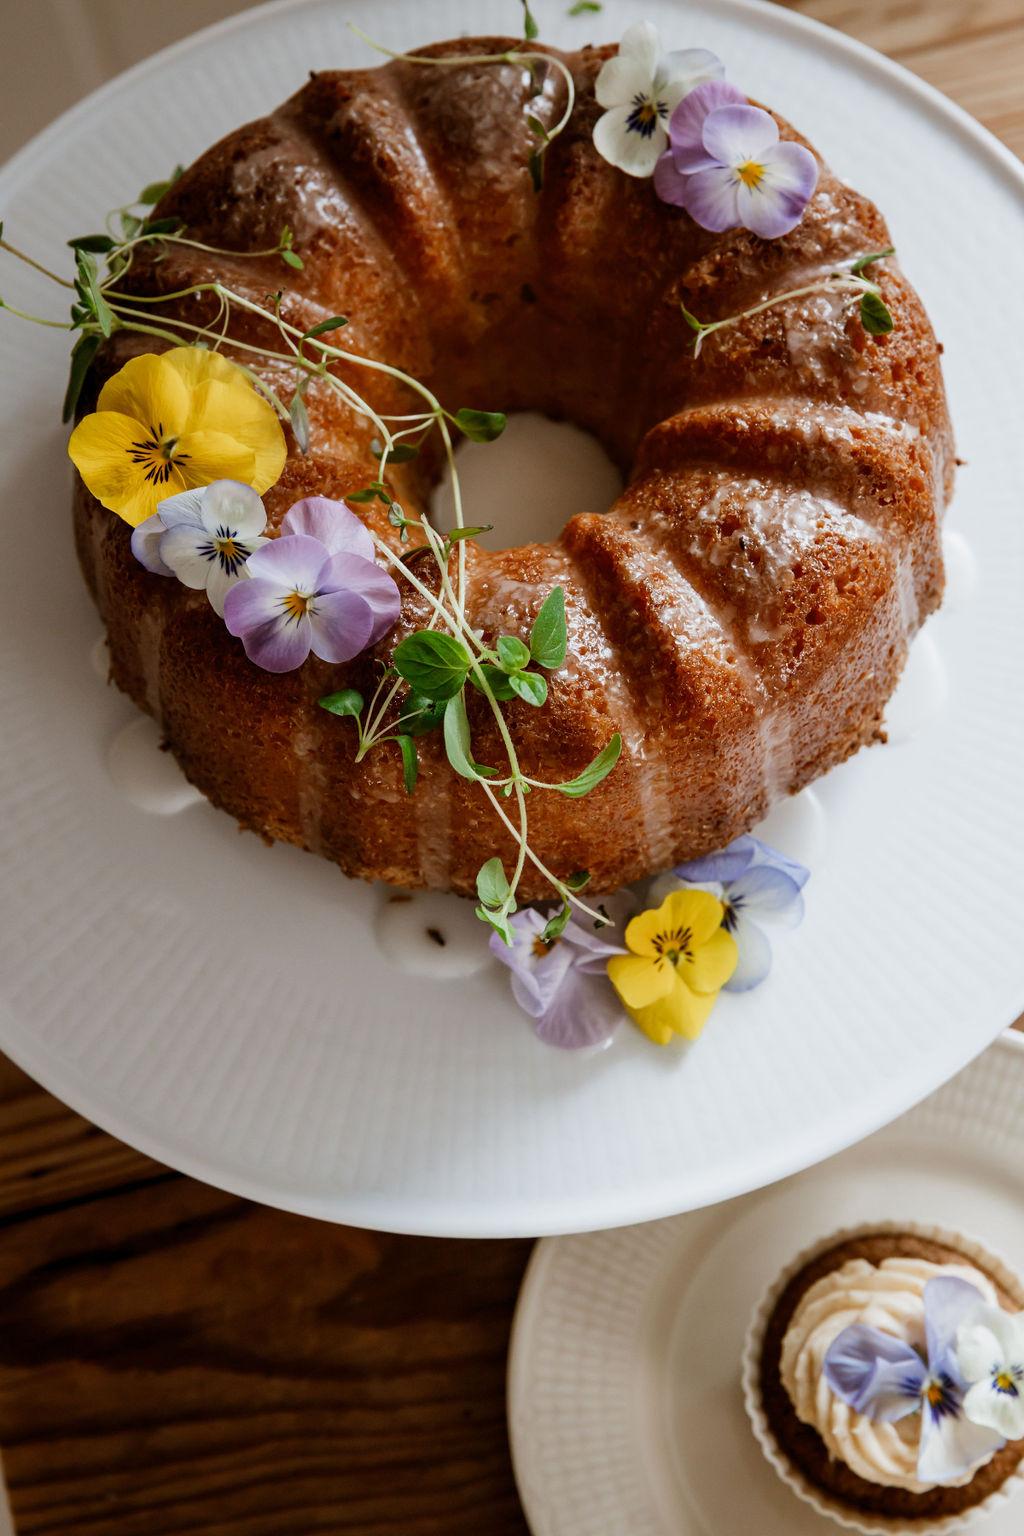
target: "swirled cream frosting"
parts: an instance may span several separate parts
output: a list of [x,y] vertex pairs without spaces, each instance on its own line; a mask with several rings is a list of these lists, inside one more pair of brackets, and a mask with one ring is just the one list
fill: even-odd
[[[800,1299],[783,1342],[780,1361],[782,1380],[798,1417],[817,1431],[831,1455],[868,1482],[922,1494],[935,1485],[921,1482],[916,1474],[921,1427],[920,1414],[912,1414],[894,1423],[881,1423],[861,1414],[833,1394],[824,1376],[824,1357],[835,1338],[848,1326],[862,1324],[887,1332],[924,1352],[925,1344],[923,1291],[927,1282],[937,1275],[951,1275],[971,1282],[992,1303],[997,1302],[994,1288],[985,1275],[968,1265],[939,1265],[923,1259],[887,1259],[877,1266],[863,1259],[851,1259],[812,1285]],[[969,1482],[973,1472],[959,1481]]]

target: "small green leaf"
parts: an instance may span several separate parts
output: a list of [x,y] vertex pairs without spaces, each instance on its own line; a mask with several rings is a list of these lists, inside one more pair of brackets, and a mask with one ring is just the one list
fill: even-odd
[[532,150],[528,158],[527,164],[534,192],[538,194],[543,190],[544,178],[544,151],[543,147]]
[[498,912],[493,912],[481,906],[475,909],[477,917],[496,931],[508,947],[514,947],[514,934],[507,917]]
[[684,319],[689,326],[698,334],[704,329],[704,325],[690,312],[682,302],[680,302],[680,308]]
[[529,0],[522,0],[524,15],[524,36],[526,41],[533,41],[537,39],[539,35],[539,28],[530,8]]
[[471,658],[465,647],[452,636],[432,631],[420,631],[406,637],[396,648],[393,659],[395,670],[417,691],[434,700],[449,699],[460,692],[471,664]]
[[412,690],[403,703],[400,723],[407,734],[414,737],[425,734],[439,726],[443,719],[446,707],[446,700],[431,700]]
[[87,374],[92,361],[100,345],[100,338],[95,335],[83,335],[77,340],[71,354],[70,372],[62,410],[62,421],[67,422],[72,418]]
[[492,531],[494,525],[477,525],[479,526],[459,527],[451,530],[446,536],[449,543],[453,544],[466,539],[478,537],[480,534]]
[[131,240],[143,228],[143,219],[122,209],[119,218],[122,234],[126,240]]
[[293,269],[300,270],[304,269],[304,263],[302,259],[297,253],[290,249],[285,249],[280,252],[281,259]]
[[151,183],[146,186],[139,195],[135,202],[148,206],[157,203],[165,194],[181,177],[184,173],[184,167],[178,164],[168,179]]
[[519,671],[509,676],[509,684],[521,699],[535,707],[541,707],[546,701],[548,694],[548,685],[546,679],[539,673]]
[[545,124],[535,116],[531,114],[527,114],[526,120],[527,124],[534,136],[547,143],[549,139],[549,133]]
[[103,254],[108,252],[114,248],[115,242],[109,235],[101,234],[78,237],[68,240],[67,245],[73,249],[79,249],[89,252]]
[[567,14],[571,17],[577,17],[585,14],[598,13],[602,10],[602,5],[599,0],[575,0],[575,2],[570,8]]
[[508,635],[501,635],[497,641],[497,652],[502,669],[507,673],[511,673],[520,671],[529,664],[531,657],[530,649],[517,637]]
[[[388,520],[390,524],[400,530],[400,538],[403,543],[408,539],[408,528],[414,524],[404,517],[403,509],[396,502],[391,502],[388,511]],[[429,547],[423,546],[424,550]],[[408,554],[414,553],[411,550]],[[403,559],[409,556],[405,555]]]
[[75,250],[77,277],[76,287],[80,296],[90,309],[100,327],[104,337],[109,337],[114,327],[114,317],[100,289],[97,266],[94,256],[79,247]]
[[142,233],[149,235],[169,234],[179,232],[183,227],[181,219],[172,217],[156,220],[149,218],[143,221]]
[[303,333],[303,340],[312,339],[344,326],[348,323],[348,318],[340,315],[323,320]]
[[404,786],[407,794],[412,795],[415,789],[418,773],[418,759],[415,743],[410,735],[402,733],[386,739],[396,741],[400,749],[403,762],[403,774]]
[[470,730],[463,692],[459,692],[449,698],[444,716],[443,733],[447,757],[452,767],[460,776],[474,781],[479,777],[472,762]]
[[507,421],[506,414],[499,412],[489,412],[468,408],[461,408],[455,413],[454,420],[456,424],[466,437],[475,442],[487,443],[495,440],[504,431]]
[[[388,451],[388,464],[400,464],[414,459],[418,456],[419,450],[417,446],[395,443]],[[378,439],[372,439],[371,444],[371,453],[379,460],[384,456],[384,448]]]
[[289,406],[289,416],[294,437],[300,452],[304,455],[308,453],[310,440],[310,426],[308,412],[301,391],[297,389]]
[[353,689],[346,689],[318,698],[319,706],[332,713],[339,716],[350,716],[356,718],[360,716],[364,707],[364,699],[358,691]]
[[877,293],[870,291],[862,295],[860,303],[860,318],[865,331],[872,335],[882,335],[891,332],[894,327],[892,315],[882,299]]
[[579,798],[587,794],[610,773],[619,759],[622,743],[620,733],[615,733],[607,745],[583,771],[573,779],[554,786],[561,793],[573,798]]
[[510,893],[510,887],[500,858],[494,856],[479,869],[476,879],[476,888],[479,899],[485,907],[497,908],[503,905]]
[[563,933],[569,921],[571,913],[571,904],[566,900],[557,912],[550,918],[542,932],[541,939],[546,945],[552,945]]
[[367,503],[374,500],[380,501],[389,507],[393,505],[392,500],[383,483],[378,480],[370,483],[370,485],[358,491],[345,494],[344,499],[351,502],[362,503]]
[[530,654],[536,663],[548,670],[558,669],[564,663],[567,643],[564,589],[560,585],[549,592],[536,617],[530,633]]
[[877,262],[895,254],[895,247],[889,247],[882,251],[865,254],[854,261],[850,268],[851,274],[858,274]]
[[590,871],[582,870],[574,873],[565,880],[565,885],[575,893],[583,889],[589,884],[591,877]]
[[[490,663],[481,663],[479,669],[482,673],[496,700],[504,702],[510,700],[516,696],[508,675]],[[479,691],[483,691],[475,673],[471,672],[468,679]]]

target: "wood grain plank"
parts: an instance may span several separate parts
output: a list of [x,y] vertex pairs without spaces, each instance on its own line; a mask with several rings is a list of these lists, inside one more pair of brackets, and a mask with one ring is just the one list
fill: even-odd
[[1024,18],[1020,18],[1016,26],[966,40],[953,48],[928,48],[912,54],[906,62],[921,76],[963,106],[1019,155],[1024,155]]
[[165,1536],[197,1530],[209,1536],[310,1536],[314,1532],[434,1536],[465,1531],[524,1536],[505,1442],[503,1381],[509,1322],[530,1243],[441,1242],[396,1238],[318,1223],[253,1205],[174,1175],[168,1181],[10,1220],[0,1250],[0,1435],[20,1536]]
[[970,5],[958,0],[880,0],[867,4],[860,0],[778,0],[783,4],[851,35],[891,57],[905,62],[914,51],[936,47],[957,48],[964,40],[1015,25],[1021,18],[1020,0],[974,0]]
[[129,1183],[144,1182],[168,1176],[165,1168],[108,1136],[45,1093],[7,1059],[0,1056],[0,1225],[15,1214],[43,1207],[53,1207]]

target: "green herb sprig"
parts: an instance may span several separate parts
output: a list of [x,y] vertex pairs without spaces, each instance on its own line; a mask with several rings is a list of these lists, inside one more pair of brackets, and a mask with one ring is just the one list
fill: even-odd
[[[376,747],[393,742],[402,753],[406,789],[412,794],[417,781],[416,737],[440,727],[448,763],[460,777],[480,785],[519,846],[511,881],[497,856],[486,862],[478,875],[478,917],[512,944],[510,919],[517,909],[517,890],[528,858],[546,876],[561,899],[550,939],[562,932],[573,904],[581,907],[599,924],[604,918],[577,899],[588,877],[579,875],[562,880],[541,865],[527,840],[526,797],[535,790],[553,791],[575,799],[587,794],[609,775],[621,755],[621,737],[616,733],[596,758],[571,780],[550,782],[534,779],[523,773],[500,705],[518,698],[535,709],[544,706],[549,691],[545,671],[556,671],[564,664],[567,642],[564,590],[557,586],[547,594],[526,639],[503,633],[490,646],[463,624],[450,630],[421,629],[400,641],[368,707],[355,689],[326,696],[318,702],[330,712],[355,719],[358,735],[357,762]],[[467,686],[483,693],[497,722],[508,762],[506,774],[477,760],[473,750],[467,700]],[[521,819],[518,828],[500,806],[499,797],[516,797]],[[409,687],[392,719],[392,704],[403,683]],[[418,520],[425,534],[435,540],[439,537],[425,518]],[[436,596],[414,579],[420,593],[436,603]]]
[[[288,269],[301,270],[303,261],[286,226],[274,247],[254,252],[225,251],[190,238],[180,221],[146,213],[178,179],[180,169],[107,217],[106,231],[73,239],[75,275],[67,280],[4,240],[0,224],[0,248],[71,293],[71,316],[66,322],[30,314],[0,301],[1,306],[22,319],[76,334],[64,407],[65,421],[73,415],[90,365],[103,341],[121,331],[177,344],[230,349],[236,364],[290,429],[301,452],[309,451],[311,428],[306,395],[315,386],[335,395],[369,424],[373,434],[367,448],[377,467],[371,480],[345,498],[355,503],[380,502],[403,543],[414,529],[424,543],[401,554],[371,530],[378,557],[428,603],[428,623],[397,646],[368,706],[356,689],[341,690],[319,701],[328,712],[355,721],[358,734],[356,761],[387,744],[398,748],[406,791],[414,794],[418,775],[417,737],[439,729],[452,771],[478,785],[514,844],[511,878],[495,856],[480,871],[478,916],[510,944],[520,882],[528,861],[551,885],[561,904],[548,926],[553,941],[575,907],[601,926],[608,920],[578,897],[588,878],[583,872],[563,879],[544,865],[529,843],[527,797],[541,790],[576,798],[593,790],[613,770],[622,750],[617,733],[585,769],[567,782],[543,782],[525,774],[503,709],[511,703],[541,709],[548,698],[548,675],[563,666],[568,641],[563,589],[556,587],[546,596],[527,637],[501,633],[489,644],[468,623],[466,611],[466,541],[489,528],[466,525],[454,448],[457,435],[481,443],[493,442],[505,428],[505,413],[468,407],[449,412],[426,386],[400,369],[335,344],[348,317],[334,315],[303,331],[283,316],[283,290],[259,303],[216,279],[153,295],[129,293],[121,285],[143,247],[158,262],[177,246],[219,256],[281,259]],[[429,433],[440,434],[452,484],[455,526],[442,535],[426,516],[408,517],[391,492],[388,468],[415,459]],[[418,396],[424,408],[402,416],[382,415],[334,369],[339,365],[389,376]],[[467,699],[469,688],[481,695],[495,723],[506,761],[500,769],[480,763],[474,755]],[[569,121],[573,99],[572,77],[557,58],[515,50],[481,59],[422,59],[422,63],[517,62],[528,68],[549,63],[565,74],[569,100],[562,119],[543,141],[542,152]],[[275,328],[281,344],[275,348],[243,341],[231,334],[238,313],[255,315]],[[207,324],[164,314],[158,306],[202,296],[215,300],[217,313]],[[290,398],[282,398],[253,366],[259,361],[289,364],[296,379]],[[437,569],[437,591],[417,575],[416,559],[428,555]]]
[[846,293],[859,298],[858,311],[863,330],[874,336],[887,334],[894,329],[893,318],[882,297],[880,287],[862,274],[874,265],[896,253],[894,247],[882,251],[863,254],[835,268],[813,283],[775,295],[743,311],[719,320],[702,322],[681,303],[680,308],[684,319],[694,333],[694,357],[699,356],[705,340],[713,334],[787,302],[819,293]]

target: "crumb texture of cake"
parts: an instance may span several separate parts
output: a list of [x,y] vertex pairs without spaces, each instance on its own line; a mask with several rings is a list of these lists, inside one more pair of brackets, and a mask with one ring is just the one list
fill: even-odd
[[[159,203],[158,215],[183,220],[194,241],[240,253],[274,248],[286,224],[305,265],[286,275],[282,314],[303,329],[342,313],[347,346],[424,381],[446,406],[539,411],[592,431],[622,468],[627,484],[613,506],[574,516],[554,543],[468,552],[468,616],[474,628],[525,636],[551,587],[565,588],[569,651],[542,710],[513,700],[506,715],[524,773],[543,782],[572,778],[619,732],[623,755],[610,777],[585,799],[535,795],[529,837],[539,860],[563,878],[583,868],[602,892],[726,845],[788,795],[878,737],[914,631],[942,597],[940,522],[955,464],[936,341],[921,304],[893,260],[873,269],[895,323],[890,335],[867,336],[852,305],[821,295],[780,304],[710,337],[696,359],[679,303],[706,321],[729,316],[891,242],[880,212],[823,166],[815,195],[793,233],[767,242],[742,229],[713,235],[596,154],[594,79],[610,48],[562,55],[578,92],[569,127],[550,144],[540,193],[531,185],[529,112],[552,126],[566,103],[555,71],[532,100],[522,67],[500,63],[439,69],[398,59],[375,69],[321,72],[273,113],[230,134],[189,168]],[[156,721],[191,782],[246,827],[324,855],[353,876],[469,893],[482,863],[513,848],[478,788],[454,774],[437,734],[419,738],[420,782],[409,800],[397,750],[355,762],[352,730],[317,708],[318,696],[349,686],[370,694],[396,643],[427,621],[426,601],[409,589],[397,629],[371,653],[342,667],[311,659],[298,673],[270,677],[251,665],[200,594],[150,576],[130,555],[130,530],[78,485],[74,512],[79,558],[109,633],[113,679]],[[312,447],[303,455],[291,439],[285,473],[265,498],[271,536],[296,498],[349,495],[375,477],[368,422],[315,382],[306,395]],[[148,297],[219,279],[255,302],[282,287],[281,262],[169,245],[161,261],[142,249],[123,286]],[[438,454],[389,468],[391,493],[419,515],[442,472]],[[359,373],[359,386],[379,413],[410,411],[410,394],[385,372]],[[473,751],[479,763],[501,762],[499,735],[482,699],[470,700]],[[148,341],[116,334],[99,355],[92,390]],[[441,43],[423,52],[449,57],[510,49],[512,38]],[[210,324],[216,299],[168,300],[167,313]],[[232,341],[275,347],[264,320],[239,316]],[[381,506],[358,510],[379,537],[401,546]],[[284,366],[245,355],[270,386],[288,391]],[[542,897],[547,882],[528,865],[520,897]],[[490,522],[484,504],[468,520]]]
[[867,1232],[830,1247],[798,1270],[781,1291],[767,1322],[760,1352],[760,1394],[769,1427],[780,1450],[804,1478],[827,1498],[870,1519],[931,1522],[962,1514],[985,1501],[1016,1472],[1024,1455],[1024,1442],[1010,1441],[969,1474],[947,1484],[929,1485],[918,1478],[919,1413],[889,1422],[860,1415],[833,1393],[825,1378],[824,1361],[829,1347],[846,1327],[860,1325],[880,1330],[923,1352],[925,1347],[924,1289],[929,1280],[941,1275],[959,1278],[976,1287],[986,1302],[1016,1312],[1024,1305],[1024,1293],[1008,1288],[1006,1275],[987,1272],[977,1255],[917,1233]]

